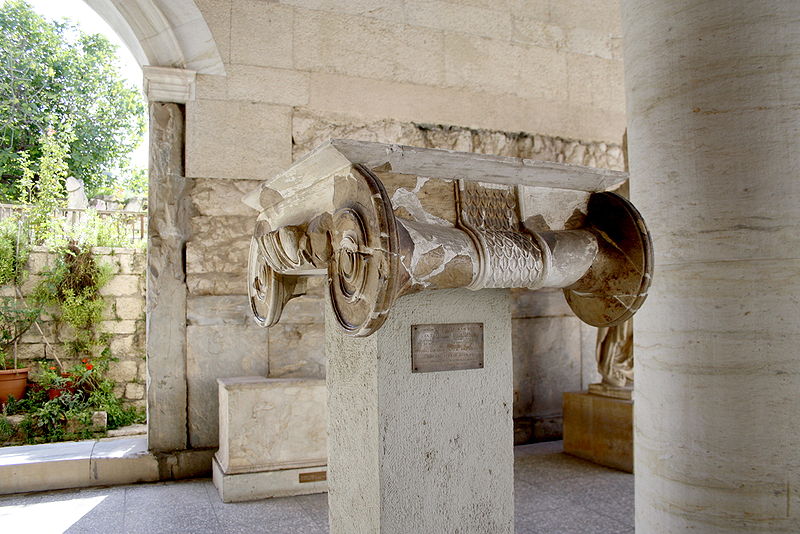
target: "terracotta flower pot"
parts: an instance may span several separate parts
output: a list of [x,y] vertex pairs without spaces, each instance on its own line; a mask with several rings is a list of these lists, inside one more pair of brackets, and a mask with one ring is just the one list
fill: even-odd
[[25,392],[27,385],[27,380],[29,368],[22,368],[20,369],[0,370],[0,403],[6,403],[10,394],[16,399],[21,399]]

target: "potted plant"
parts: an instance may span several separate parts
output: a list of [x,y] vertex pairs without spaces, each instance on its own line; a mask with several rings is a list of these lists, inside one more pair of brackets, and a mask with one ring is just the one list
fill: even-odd
[[[15,350],[12,349],[19,338],[29,329],[40,313],[39,309],[29,309],[26,305],[20,306],[17,300],[5,296],[0,303],[0,404],[5,404],[10,396],[19,399],[23,396],[27,387],[29,367],[19,368]],[[13,356],[8,353],[9,349],[13,350]]]
[[27,387],[27,381],[29,368],[17,368],[16,359],[7,355],[3,350],[0,354],[0,404],[5,404],[11,395],[15,399],[20,399],[24,394]]

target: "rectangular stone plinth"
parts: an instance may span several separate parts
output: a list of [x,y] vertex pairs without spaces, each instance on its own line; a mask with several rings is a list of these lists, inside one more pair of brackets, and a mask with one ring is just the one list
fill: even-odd
[[214,483],[224,502],[237,502],[264,498],[324,492],[327,488],[327,393],[324,379],[275,379],[253,376],[219,379],[219,449],[214,457],[213,472]]
[[215,456],[225,474],[242,473],[327,465],[327,393],[324,379],[274,379],[256,376],[219,379],[219,449]]
[[[326,341],[330,414],[329,431],[329,521],[331,534],[376,533],[390,534],[456,532],[483,532],[497,534],[513,532],[513,464],[511,320],[508,290],[471,291],[462,289],[423,292],[398,299],[385,324],[368,338],[356,338],[344,334],[328,304],[326,315]],[[479,368],[415,373],[412,364],[412,326],[433,324],[478,323],[484,325],[483,366]],[[446,352],[460,350],[452,343],[443,345]]]
[[563,394],[563,440],[565,452],[605,466],[633,473],[633,401],[580,392]]
[[240,502],[256,500],[267,498],[293,496],[327,492],[328,487],[327,482],[327,467],[323,466],[245,473],[225,474],[215,456],[212,467],[212,474],[213,482],[218,491],[223,502]]

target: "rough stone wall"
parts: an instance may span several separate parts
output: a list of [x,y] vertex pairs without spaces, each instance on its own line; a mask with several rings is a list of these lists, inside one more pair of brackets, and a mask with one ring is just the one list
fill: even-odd
[[226,76],[198,74],[195,100],[186,103],[186,192],[190,197],[190,233],[186,247],[188,431],[190,447],[214,447],[217,443],[217,377],[251,375],[321,377],[325,372],[320,291],[290,304],[281,324],[269,330],[257,328],[248,317],[245,275],[248,245],[256,214],[239,201],[260,181],[286,168],[299,155],[327,137],[350,137],[529,157],[621,168],[619,146],[625,125],[617,0],[590,2],[575,0],[461,0],[457,1],[313,0],[196,0],[225,63]]
[[[137,249],[98,247],[93,250],[99,264],[110,266],[113,276],[100,291],[106,302],[106,306],[100,328],[112,335],[110,346],[112,354],[118,361],[110,363],[108,377],[116,383],[115,393],[127,403],[141,408],[145,407],[146,362],[145,357],[145,287],[144,279],[145,252]],[[47,341],[65,365],[70,366],[80,361],[67,359],[61,344],[71,338],[71,327],[56,323],[46,309],[39,322]],[[52,267],[55,256],[43,247],[34,247],[29,258],[27,268],[30,274],[22,285],[22,293],[27,296],[43,278],[41,274]],[[52,356],[42,336],[34,326],[21,337],[17,349],[22,365],[33,364],[34,360]],[[5,287],[2,291],[2,296],[14,296],[13,288]]]

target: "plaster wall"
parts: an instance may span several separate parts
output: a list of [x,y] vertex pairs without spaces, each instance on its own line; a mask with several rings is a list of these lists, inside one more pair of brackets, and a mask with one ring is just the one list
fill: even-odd
[[[186,336],[185,366],[165,371],[186,382],[186,425],[171,423],[165,432],[177,434],[171,443],[181,444],[179,433],[187,434],[187,447],[216,447],[217,377],[259,374],[274,377],[322,377],[325,373],[320,292],[290,305],[280,325],[268,331],[256,328],[249,319],[245,294],[247,249],[256,214],[238,200],[260,181],[285,168],[310,145],[320,124],[333,125],[336,132],[349,128],[350,137],[389,141],[405,140],[401,125],[452,125],[459,131],[449,137],[429,137],[427,145],[463,149],[453,138],[470,139],[470,150],[508,154],[516,132],[532,132],[555,159],[620,168],[619,146],[625,125],[617,1],[590,2],[545,0],[397,2],[370,0],[335,2],[324,0],[199,0],[195,1],[212,34],[227,74],[197,73],[194,97],[186,103],[185,193],[188,215],[185,250]],[[536,317],[528,313],[515,324],[532,333],[516,337],[516,345],[533,347],[518,364],[530,363],[539,369],[528,374],[551,381],[544,357],[564,359],[556,374],[570,376],[562,390],[580,389],[585,381],[580,376],[588,361],[588,346],[574,318],[553,311]],[[548,417],[553,414],[544,394],[541,406],[526,410],[525,416]],[[547,346],[571,347],[557,357]],[[546,337],[535,333],[539,328],[563,333]],[[536,404],[525,398],[519,406]],[[475,144],[474,139],[496,140]]]

